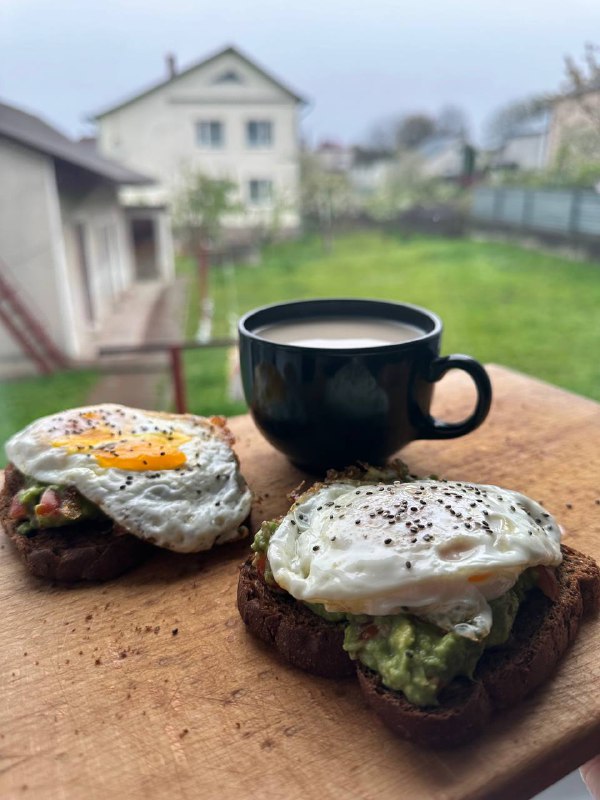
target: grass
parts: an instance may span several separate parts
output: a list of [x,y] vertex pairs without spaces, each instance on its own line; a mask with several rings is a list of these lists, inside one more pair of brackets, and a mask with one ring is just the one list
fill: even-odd
[[[4,442],[11,435],[38,417],[57,412],[65,408],[84,404],[88,394],[97,379],[97,374],[92,371],[61,372],[50,376],[39,376],[16,380],[0,382],[0,407],[3,411],[0,415],[0,442]],[[5,465],[4,451],[0,447],[0,467]]]
[[[443,353],[465,352],[484,362],[498,362],[600,401],[600,267],[593,263],[569,260],[509,244],[468,240],[391,237],[372,233],[359,233],[338,238],[331,253],[324,253],[318,240],[313,238],[267,247],[260,264],[215,268],[211,271],[211,292],[214,303],[213,336],[230,335],[232,319],[255,306],[297,298],[337,296],[360,296],[411,302],[435,310],[444,321]],[[205,409],[205,398],[211,395],[210,403],[217,402],[208,381],[226,373],[226,366],[202,354],[205,366],[198,359],[188,375],[191,404],[196,412]]]

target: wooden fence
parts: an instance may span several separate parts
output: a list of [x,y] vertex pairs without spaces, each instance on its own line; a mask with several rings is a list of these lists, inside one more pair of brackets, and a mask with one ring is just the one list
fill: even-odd
[[578,241],[590,241],[596,239],[600,242],[600,195],[591,190],[557,189],[536,189],[505,187],[499,188],[479,187],[474,192],[470,215],[471,221],[477,225],[506,229],[512,229],[526,233],[536,233],[557,238]]

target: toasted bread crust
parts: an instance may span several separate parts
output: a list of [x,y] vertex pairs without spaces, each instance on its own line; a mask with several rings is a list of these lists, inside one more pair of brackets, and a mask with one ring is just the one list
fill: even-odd
[[343,623],[334,623],[321,618],[296,601],[288,593],[271,590],[260,577],[252,564],[251,556],[240,569],[237,597],[238,609],[243,620],[253,634],[263,641],[274,646],[284,659],[295,666],[314,674],[330,678],[344,678],[355,675],[355,665],[343,649],[344,627]]
[[600,570],[593,559],[563,545],[563,561],[557,569],[559,596],[554,602],[534,588],[520,607],[509,641],[503,646],[486,651],[477,665],[474,682],[464,678],[457,678],[439,694],[440,706],[422,708],[409,703],[400,692],[390,690],[383,686],[378,675],[358,662],[352,662],[342,649],[344,625],[326,621],[315,615],[287,594],[269,589],[248,560],[241,569],[238,590],[238,607],[243,620],[255,635],[274,646],[287,661],[310,672],[329,677],[344,677],[356,671],[365,700],[390,728],[403,737],[421,745],[432,747],[448,747],[462,744],[476,737],[487,725],[494,712],[516,704],[548,678],[575,637],[583,614],[596,610],[600,605]]
[[509,641],[506,645],[486,651],[477,665],[474,681],[456,680],[440,694],[440,706],[419,708],[407,702],[401,693],[392,691],[383,686],[378,675],[359,663],[357,670],[360,684],[368,703],[391,729],[415,743],[433,747],[449,747],[465,743],[483,730],[494,712],[517,704],[551,675],[569,645],[575,639],[583,612],[597,610],[600,597],[600,570],[593,560],[563,545],[563,561],[556,571],[561,593],[555,603],[536,589],[531,591],[519,610]]
[[149,549],[148,545],[136,537],[127,533],[109,520],[93,521],[41,531],[30,537],[17,532],[15,523],[8,514],[13,496],[23,487],[24,476],[10,463],[6,468],[4,486],[0,494],[0,524],[7,536],[12,542],[28,570],[37,577],[64,582],[91,581],[105,581],[117,576],[137,565],[144,560]]

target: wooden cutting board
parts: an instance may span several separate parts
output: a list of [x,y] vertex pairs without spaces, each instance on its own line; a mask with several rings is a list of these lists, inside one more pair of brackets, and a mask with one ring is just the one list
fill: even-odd
[[[148,564],[108,584],[70,588],[53,587],[27,576],[3,536],[0,551],[1,654],[0,659],[0,796],[100,800],[109,797],[144,798],[286,798],[304,800],[315,798],[511,798],[528,798],[600,751],[600,622],[590,619],[552,680],[522,706],[497,719],[478,742],[451,752],[426,752],[398,740],[365,707],[354,681],[334,682],[306,675],[279,662],[272,651],[248,636],[234,606],[238,566],[247,552],[248,542],[224,547],[205,555],[179,556],[159,551]],[[499,484],[524,491],[547,506],[567,528],[566,541],[600,559],[600,405],[498,367],[490,367],[495,396],[491,417],[478,432],[451,442],[419,442],[402,452],[413,472]],[[252,525],[286,510],[286,493],[305,478],[260,438],[247,416],[231,420],[244,473],[256,494]],[[457,418],[465,414],[472,399],[467,382],[452,374],[439,386],[436,410]]]

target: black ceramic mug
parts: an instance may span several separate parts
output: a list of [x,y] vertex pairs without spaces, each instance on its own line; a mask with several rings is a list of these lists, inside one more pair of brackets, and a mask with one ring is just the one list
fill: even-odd
[[[255,423],[267,440],[299,466],[318,471],[332,467],[340,468],[360,460],[379,464],[404,445],[415,439],[448,439],[465,435],[479,426],[488,415],[492,394],[489,377],[480,363],[465,355],[439,356],[442,322],[432,311],[408,304],[366,299],[318,299],[269,305],[249,312],[239,322],[240,365],[245,396]],[[321,320],[384,320],[411,326],[416,329],[414,338],[407,341],[369,346],[336,348],[273,342],[266,337],[268,326],[293,322]],[[477,400],[473,414],[459,423],[450,423],[432,418],[430,408],[434,385],[449,369],[461,369],[471,376],[477,388]]]

